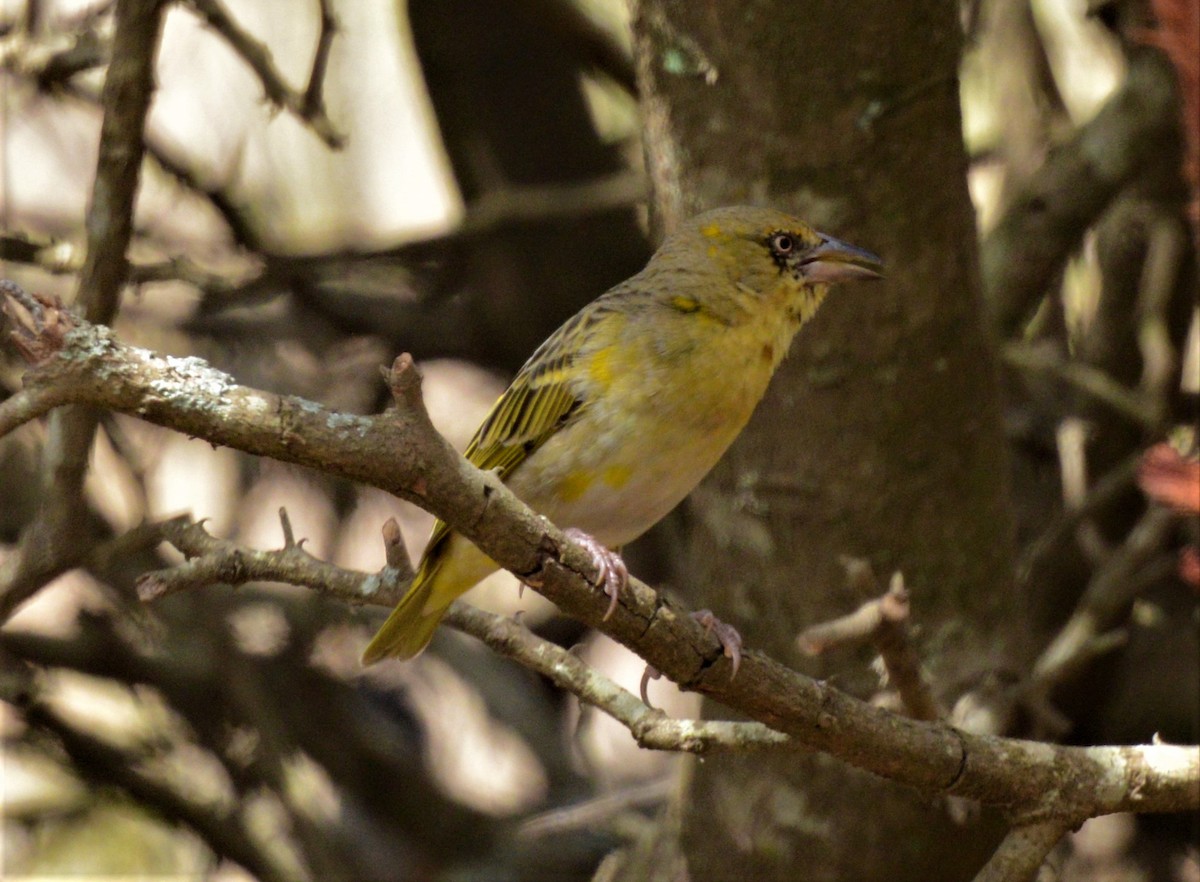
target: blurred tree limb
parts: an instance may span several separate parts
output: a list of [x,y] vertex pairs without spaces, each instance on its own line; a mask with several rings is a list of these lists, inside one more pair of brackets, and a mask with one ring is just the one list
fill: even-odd
[[861,768],[930,793],[949,794],[1003,806],[1019,815],[1033,813],[1074,822],[1112,811],[1168,811],[1200,807],[1200,754],[1193,748],[1165,746],[1070,748],[969,733],[943,725],[917,722],[868,705],[792,671],[756,651],[747,653],[735,680],[717,642],[677,604],[634,580],[611,619],[603,620],[608,599],[591,588],[594,566],[589,555],[525,506],[491,475],[475,470],[434,430],[422,403],[419,377],[409,357],[401,356],[387,377],[397,407],[373,418],[342,414],[294,397],[282,397],[245,387],[196,359],[167,358],[123,344],[105,327],[70,318],[51,302],[34,306],[6,285],[7,305],[21,347],[38,362],[25,375],[25,389],[0,405],[0,433],[64,403],[87,404],[133,415],[202,439],[369,484],[414,502],[448,521],[484,551],[572,615],[625,644],[684,688],[701,692],[814,749],[825,751]]
[[[405,848],[416,847],[443,860],[471,858],[493,846],[497,822],[446,797],[425,765],[411,720],[396,712],[384,689],[346,680],[320,666],[299,663],[311,654],[317,631],[298,608],[286,606],[291,634],[276,653],[249,652],[235,643],[226,629],[210,626],[234,608],[209,595],[205,607],[210,625],[189,641],[176,630],[170,652],[156,651],[120,616],[85,614],[72,637],[52,637],[16,630],[0,631],[1,699],[23,710],[25,722],[61,743],[78,775],[91,784],[114,788],[168,822],[187,826],[218,855],[230,858],[265,879],[404,878]],[[55,713],[61,706],[38,672],[77,672],[157,695],[186,726],[186,737],[161,729],[143,743],[116,742],[106,733],[86,733]],[[344,816],[336,823],[320,823],[293,804],[287,764],[300,754],[309,758],[341,784]],[[173,748],[201,748],[219,764],[227,779],[222,798],[198,800],[176,776],[157,774]],[[276,803],[289,819],[285,841],[269,847],[242,803],[265,798]],[[137,531],[161,541],[168,524],[145,524]],[[404,781],[398,792],[379,792],[378,780]],[[285,683],[292,700],[276,703],[269,699]],[[255,744],[239,742],[238,732],[254,732]],[[301,860],[313,872],[297,874],[296,861]],[[180,613],[177,605],[158,624]],[[379,869],[396,863],[393,876]],[[280,862],[281,848],[292,860]]]
[[217,855],[232,860],[253,873],[261,882],[286,882],[294,877],[294,871],[252,838],[244,818],[236,817],[239,813],[218,808],[195,798],[139,767],[144,757],[110,744],[73,724],[34,695],[4,695],[5,699],[23,707],[26,722],[54,735],[64,751],[93,787],[117,787],[167,822],[180,824],[195,832]]
[[278,69],[267,46],[242,28],[218,0],[188,0],[188,4],[202,20],[212,27],[251,68],[263,86],[267,100],[274,105],[287,110],[305,124],[330,148],[338,149],[344,144],[344,137],[336,129],[327,114],[323,97],[323,88],[330,47],[337,28],[329,0],[319,0],[320,30],[307,84],[300,90],[292,88]]
[[[116,3],[112,55],[101,98],[103,110],[96,174],[86,220],[87,246],[79,281],[77,303],[83,316],[90,321],[108,323],[115,317],[127,270],[127,250],[132,235],[134,203],[144,149],[143,133],[154,85],[154,67],[164,11],[162,0],[120,0]],[[82,489],[97,419],[94,410],[74,407],[59,410],[50,419],[42,466],[43,501],[36,518],[23,529],[17,550],[0,565],[0,618],[6,619],[13,609],[52,578],[76,565],[91,545],[81,538],[89,532]],[[67,534],[78,537],[74,542],[62,541]]]
[[1175,133],[1175,108],[1178,100],[1170,63],[1159,51],[1142,49],[1131,53],[1125,82],[1097,115],[1048,158],[1046,162],[1014,195],[1008,211],[981,245],[982,273],[995,328],[1003,338],[1011,337],[1044,295],[1070,253],[1078,248],[1087,230],[1123,188]]

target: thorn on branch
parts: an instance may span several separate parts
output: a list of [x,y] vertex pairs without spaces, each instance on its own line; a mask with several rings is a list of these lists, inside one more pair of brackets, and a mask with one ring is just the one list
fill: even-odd
[[284,538],[284,549],[292,549],[298,546],[294,537],[294,531],[285,507],[280,506],[278,513]]
[[397,406],[426,415],[422,393],[422,375],[411,354],[406,352],[396,357],[390,368],[382,368],[381,373]]
[[387,519],[382,528],[386,564],[383,576],[394,579],[397,583],[408,583],[414,576],[414,568],[405,544],[400,526],[394,517]]

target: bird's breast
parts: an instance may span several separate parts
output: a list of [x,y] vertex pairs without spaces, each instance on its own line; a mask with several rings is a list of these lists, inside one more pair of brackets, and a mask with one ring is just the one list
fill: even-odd
[[559,526],[581,528],[609,546],[619,546],[639,536],[674,508],[714,466],[748,421],[790,339],[764,339],[760,333],[748,338],[723,325],[696,339],[685,333],[638,339],[637,345],[603,346],[583,360],[579,393],[584,401],[579,416],[552,436],[512,473],[507,482],[516,494]]

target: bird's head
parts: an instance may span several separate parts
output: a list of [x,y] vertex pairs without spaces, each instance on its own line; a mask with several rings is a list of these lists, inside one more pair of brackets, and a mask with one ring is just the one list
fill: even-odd
[[731,207],[712,210],[690,219],[668,238],[659,252],[674,263],[703,268],[702,274],[726,284],[707,286],[708,307],[723,313],[746,311],[753,313],[778,310],[801,322],[808,319],[824,299],[830,283],[878,278],[882,267],[880,259],[872,253],[818,232],[798,219],[774,210],[750,207]]

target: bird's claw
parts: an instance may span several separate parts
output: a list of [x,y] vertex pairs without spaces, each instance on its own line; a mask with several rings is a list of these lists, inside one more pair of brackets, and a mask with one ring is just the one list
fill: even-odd
[[648,687],[650,680],[659,680],[663,674],[651,665],[647,664],[644,669],[640,682],[639,693],[644,705],[651,710],[657,710],[648,697]]
[[706,633],[714,635],[722,647],[724,656],[730,659],[732,667],[731,679],[736,676],[740,664],[743,641],[739,632],[732,626],[720,620],[709,609],[701,609],[690,614],[693,619],[705,629]]
[[620,555],[603,545],[590,535],[576,528],[571,528],[564,531],[566,536],[582,545],[591,555],[599,573],[598,587],[610,598],[610,603],[602,619],[607,621],[616,610],[621,592],[627,587],[629,576],[628,570]]

